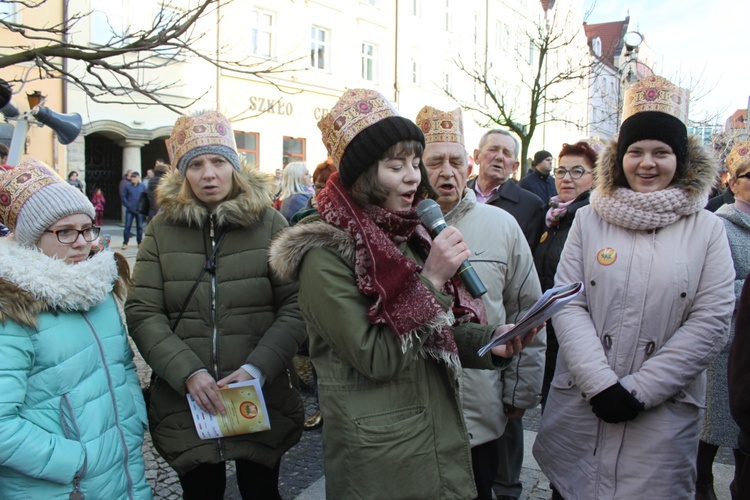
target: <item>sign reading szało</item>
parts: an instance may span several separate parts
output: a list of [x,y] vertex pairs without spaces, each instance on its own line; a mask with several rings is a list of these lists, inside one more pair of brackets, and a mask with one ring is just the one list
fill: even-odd
[[284,102],[280,99],[276,100],[253,96],[249,97],[249,109],[252,111],[257,111],[282,115],[291,116],[293,112],[293,108],[292,104],[288,102]]

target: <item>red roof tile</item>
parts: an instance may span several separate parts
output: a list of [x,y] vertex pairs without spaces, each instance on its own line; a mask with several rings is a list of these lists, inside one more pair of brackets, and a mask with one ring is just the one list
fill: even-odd
[[737,129],[746,128],[748,119],[748,109],[738,109],[731,115],[727,121],[727,127],[733,129]]
[[622,39],[628,28],[629,24],[629,16],[622,21],[617,21],[605,23],[593,24],[584,23],[584,29],[590,48],[592,39],[598,36],[601,40],[602,44],[602,53],[601,57],[602,61],[615,68],[614,57],[622,53],[623,45]]

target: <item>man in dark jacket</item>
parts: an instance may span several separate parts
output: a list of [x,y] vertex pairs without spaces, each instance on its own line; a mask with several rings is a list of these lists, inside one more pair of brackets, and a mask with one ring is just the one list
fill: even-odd
[[551,175],[554,160],[552,155],[548,152],[543,150],[535,153],[531,166],[527,174],[519,183],[520,187],[537,195],[543,202],[547,203],[551,198],[557,194],[554,180]]
[[149,210],[147,216],[147,222],[150,222],[159,211],[159,206],[157,200],[156,191],[162,178],[169,170],[170,166],[163,162],[157,161],[153,170],[153,176],[149,182],[146,190],[149,203]]
[[138,172],[132,172],[130,176],[130,183],[125,184],[121,192],[122,203],[125,210],[125,220],[122,250],[127,249],[130,237],[133,220],[136,222],[136,232],[137,244],[140,245],[143,235],[143,216],[137,212],[138,202],[143,192],[147,191],[145,187],[140,181],[140,176]]
[[486,203],[506,210],[517,220],[533,253],[543,231],[546,205],[538,196],[521,188],[510,176],[519,168],[517,141],[506,130],[494,129],[484,134],[480,140],[479,148],[474,151],[475,162],[479,165],[478,177],[469,181],[468,187],[474,190],[479,203]]

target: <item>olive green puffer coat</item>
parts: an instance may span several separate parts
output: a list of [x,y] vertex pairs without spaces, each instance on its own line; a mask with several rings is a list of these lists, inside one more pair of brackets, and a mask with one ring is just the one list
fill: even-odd
[[[252,171],[242,172],[252,189],[221,203],[212,215],[200,202],[179,198],[182,175],[177,170],[163,178],[157,191],[163,212],[151,221],[139,250],[133,276],[135,283],[125,306],[130,333],[139,350],[158,378],[152,386],[149,410],[149,423],[154,443],[158,451],[180,475],[201,464],[244,458],[272,468],[285,452],[299,440],[304,415],[292,359],[306,334],[297,303],[297,282],[279,279],[268,267],[268,247],[274,234],[287,226],[285,218],[271,208],[270,185],[263,174]],[[195,430],[187,402],[185,382],[196,370],[205,369],[218,381],[246,363],[252,363],[267,376],[263,389],[271,423],[270,431],[213,440],[200,440]],[[215,244],[224,234],[216,255],[213,270],[205,273],[174,332],[172,327]]]

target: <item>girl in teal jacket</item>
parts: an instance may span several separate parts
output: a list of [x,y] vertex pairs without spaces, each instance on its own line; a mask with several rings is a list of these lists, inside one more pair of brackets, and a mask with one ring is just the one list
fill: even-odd
[[87,198],[40,162],[29,159],[0,178],[0,218],[14,233],[0,242],[0,355],[3,361],[0,384],[0,498],[61,499],[75,498],[150,499],[153,495],[146,481],[141,448],[146,421],[145,407],[121,313],[128,277],[127,261],[107,250],[92,255],[90,242],[97,238],[100,228],[93,226],[94,210]]

